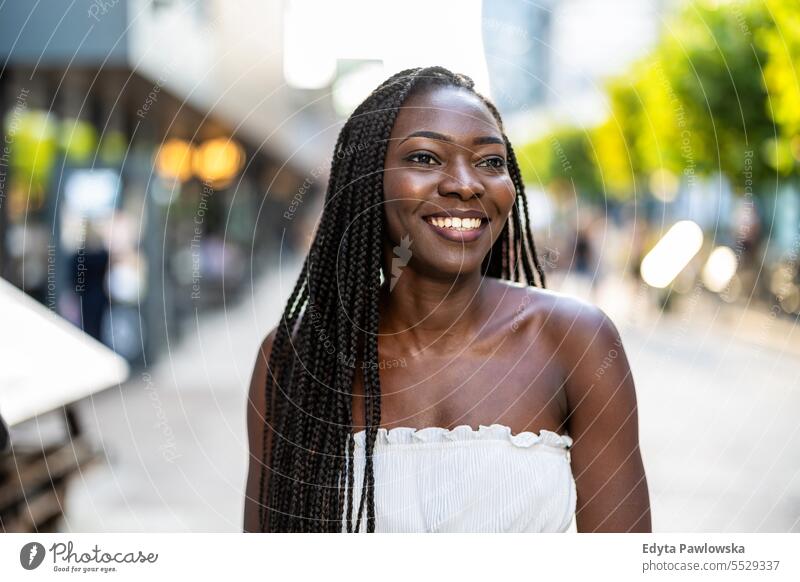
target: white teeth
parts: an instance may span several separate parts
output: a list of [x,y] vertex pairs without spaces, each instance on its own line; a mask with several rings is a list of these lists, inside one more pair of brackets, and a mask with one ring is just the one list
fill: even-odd
[[427,217],[427,221],[439,227],[462,231],[469,230],[474,230],[480,228],[482,220],[478,218],[461,218],[455,217],[451,218],[437,217]]

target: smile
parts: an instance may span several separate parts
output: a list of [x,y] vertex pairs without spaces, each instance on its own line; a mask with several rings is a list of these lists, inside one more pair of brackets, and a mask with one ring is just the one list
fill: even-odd
[[429,224],[437,234],[448,240],[458,242],[471,242],[479,238],[483,233],[489,221],[484,218],[449,218],[428,216],[423,219]]
[[466,218],[462,219],[456,218],[431,217],[426,218],[427,221],[437,227],[463,231],[476,230],[480,227],[483,222],[483,220],[479,218]]

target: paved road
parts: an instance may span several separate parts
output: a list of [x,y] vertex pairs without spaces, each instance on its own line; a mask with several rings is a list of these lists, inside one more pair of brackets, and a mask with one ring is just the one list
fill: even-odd
[[[644,289],[608,283],[592,299],[602,305],[618,325],[637,384],[642,449],[651,495],[655,531],[800,531],[800,422],[800,365],[795,326],[748,311],[720,311],[703,297],[691,296],[681,312],[669,316],[648,308]],[[248,452],[245,428],[246,391],[259,340],[278,319],[300,268],[295,263],[259,282],[250,300],[197,321],[197,332],[144,375],[139,375],[121,388],[110,390],[80,405],[87,428],[105,449],[108,461],[84,472],[69,491],[63,529],[69,531],[240,531]],[[556,279],[548,286],[584,292]]]

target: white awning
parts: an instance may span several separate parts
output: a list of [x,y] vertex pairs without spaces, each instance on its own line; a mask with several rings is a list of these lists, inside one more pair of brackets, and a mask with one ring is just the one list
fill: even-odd
[[0,279],[0,413],[10,426],[89,396],[126,380],[130,370],[126,360],[5,280]]

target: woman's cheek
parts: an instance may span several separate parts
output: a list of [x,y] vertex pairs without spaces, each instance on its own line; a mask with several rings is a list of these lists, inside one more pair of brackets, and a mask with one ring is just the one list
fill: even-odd
[[415,213],[421,201],[425,199],[425,185],[409,176],[402,176],[399,170],[392,176],[384,179],[384,191],[385,213],[387,220],[387,227],[392,241],[397,242],[404,236],[410,234],[419,225],[409,222],[417,219]]
[[386,195],[384,203],[384,211],[386,219],[387,236],[393,244],[398,244],[402,237],[407,234],[404,224],[404,216],[409,212],[414,211],[407,208],[408,203],[402,199],[393,198],[391,195]]
[[388,235],[389,240],[396,245],[402,236],[400,223],[395,209],[392,209],[387,205],[386,211]]
[[497,193],[503,203],[502,206],[506,206],[510,210],[513,205],[516,195],[516,193],[513,181],[510,176],[505,175],[498,183],[492,186],[492,191]]

